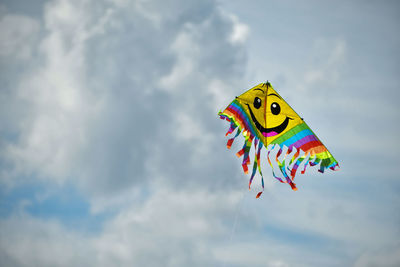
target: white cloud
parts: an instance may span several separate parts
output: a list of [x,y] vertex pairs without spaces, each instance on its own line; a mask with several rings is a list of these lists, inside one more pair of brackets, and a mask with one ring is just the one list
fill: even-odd
[[236,43],[243,43],[246,41],[250,31],[250,28],[245,24],[240,22],[237,16],[230,14],[229,16],[231,19],[233,23],[233,29],[232,33],[230,37],[231,42]]
[[222,195],[211,195],[206,191],[188,192],[183,191],[178,192],[166,190],[159,188],[147,199],[140,202],[131,202],[129,207],[105,224],[102,232],[98,235],[88,235],[67,230],[54,221],[47,221],[39,220],[25,214],[14,215],[0,222],[0,249],[3,255],[2,259],[8,259],[12,265],[21,266],[39,265],[44,266],[85,266],[89,265],[104,266],[114,265],[123,266],[141,265],[150,266],[183,266],[188,265],[199,266],[219,264],[217,260],[213,255],[213,250],[219,241],[210,246],[212,240],[227,238],[228,234],[225,224],[225,216],[232,213],[239,196],[236,192]]
[[6,266],[30,266],[34,265],[47,266],[66,266],[71,265],[82,266],[92,261],[85,257],[92,250],[85,239],[73,233],[66,231],[57,223],[53,221],[49,221],[45,222],[26,215],[21,215],[16,217],[11,217],[6,220],[1,220],[1,234],[0,249],[2,256],[0,262]]
[[169,74],[160,78],[160,87],[167,90],[171,91],[175,91],[179,90],[182,82],[186,82],[188,78],[193,72],[195,62],[197,62],[200,55],[199,54],[200,50],[199,46],[192,37],[192,32],[197,30],[192,27],[188,26],[185,30],[180,33],[179,34],[171,45],[171,49],[177,56],[177,62]]
[[[220,13],[213,4],[184,4],[182,9],[173,17],[152,2],[123,3],[117,2],[63,1],[49,2],[46,6],[44,16],[46,35],[41,39],[35,66],[26,70],[12,97],[16,103],[24,102],[28,113],[20,118],[16,127],[20,133],[16,142],[5,143],[2,156],[15,168],[7,175],[16,177],[20,174],[35,174],[40,178],[62,183],[71,179],[87,191],[102,194],[110,190],[126,190],[127,186],[145,180],[145,162],[152,160],[150,143],[160,134],[169,134],[174,139],[190,135],[187,122],[190,117],[197,129],[192,140],[200,141],[200,150],[212,146],[210,134],[203,132],[208,126],[195,118],[197,112],[215,112],[207,102],[196,103],[196,98],[207,100],[208,80],[220,80],[226,77],[232,77],[238,68],[242,68],[241,46],[230,44],[229,37],[232,31],[232,20]],[[204,157],[208,150],[195,157]],[[197,16],[189,16],[195,9]],[[176,129],[170,127],[178,127],[179,133],[175,134]],[[137,144],[136,140],[147,140]],[[115,177],[121,182],[115,184]],[[233,77],[228,83],[235,82]]]

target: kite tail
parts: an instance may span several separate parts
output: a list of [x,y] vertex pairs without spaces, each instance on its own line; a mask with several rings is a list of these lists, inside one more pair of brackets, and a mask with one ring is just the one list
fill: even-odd
[[279,161],[279,156],[281,155],[282,151],[282,149],[280,148],[276,155],[276,159],[275,159],[282,174],[286,181],[279,177],[275,174],[274,168],[269,157],[270,151],[274,149],[275,145],[268,151],[267,155],[268,161],[272,169],[272,171],[274,178],[275,178],[282,183],[288,183],[291,187],[293,190],[297,190],[296,186],[286,172],[285,168],[286,162],[285,163],[286,157],[287,155],[291,153],[291,150],[288,150],[282,162]]
[[254,135],[255,130],[252,124],[250,123],[241,106],[237,101],[233,101],[229,107],[223,112],[225,113],[219,112],[220,118],[229,122],[230,122],[230,127],[227,132],[226,136],[234,132],[237,127],[237,130],[235,136],[227,141],[227,148],[231,148],[232,145],[235,139],[241,133],[242,129],[245,140],[243,147],[235,154],[239,157],[243,156],[242,167],[245,173],[248,174],[248,165],[250,165],[250,157],[249,155],[251,146],[254,138],[255,151],[256,150],[252,173],[249,183],[249,189],[253,180],[257,169],[258,169],[261,177],[262,191],[257,194],[258,199],[264,190],[264,181],[261,169],[260,158],[260,152],[263,146],[263,144],[258,137]]
[[246,175],[248,172],[248,165],[250,164],[250,160],[249,153],[254,136],[249,133],[250,132],[245,132],[245,141],[243,146],[241,150],[240,150],[235,154],[239,157],[241,157],[243,155],[242,167]]
[[298,157],[300,153],[300,151],[298,148],[295,154],[294,154],[289,163],[287,168],[291,173],[291,169],[289,167]]
[[336,162],[334,162],[332,163],[327,167],[334,171],[337,171],[337,169],[335,169],[336,167],[340,168],[339,164]]
[[269,156],[271,151],[275,148],[275,146],[274,144],[272,148],[268,150],[267,157],[267,158],[272,170],[273,177],[282,183],[287,183],[284,181],[279,177],[275,174],[274,168],[271,161]]
[[254,136],[250,134],[249,138],[246,144],[245,152],[242,164],[243,167],[244,165],[247,167],[245,167],[248,171],[248,165],[250,165],[250,157],[249,155],[250,151]]
[[304,156],[300,156],[302,157],[298,157],[296,162],[293,166],[291,170],[291,174],[292,180],[294,180],[297,170],[299,166],[306,157]]
[[262,191],[261,191],[257,194],[256,198],[259,198],[264,191],[264,181],[263,176],[260,165],[260,152],[263,145],[260,141],[259,146],[257,153],[257,164],[258,168],[261,178]]
[[255,175],[257,168],[258,162],[257,153],[256,148],[257,150],[258,139],[256,138],[254,142],[255,154],[255,158],[254,160],[252,173],[249,181],[249,191],[251,188],[252,181]]
[[227,136],[233,132],[237,127],[237,126],[232,120],[230,126],[230,127],[225,135],[226,136]]
[[311,165],[309,166],[314,166],[318,164],[321,160],[320,158],[316,157],[314,161],[309,163]]
[[282,174],[286,180],[289,185],[290,185],[293,190],[297,190],[296,186],[293,182],[293,179],[290,178],[286,172],[285,168],[286,166],[286,159],[287,155],[292,151],[288,149],[288,150],[284,157],[282,162],[279,161],[279,156],[280,156],[282,152],[282,148],[281,147],[276,155],[276,162],[278,163],[279,169],[280,169]]
[[310,164],[308,163],[316,158],[314,157],[310,157],[312,156],[308,157],[307,161],[305,162],[303,170],[302,169],[301,174],[304,174],[308,165]]
[[227,148],[230,149],[236,137],[241,133],[241,129],[239,127],[235,135],[235,136],[227,141]]
[[[249,181],[249,190],[250,190],[253,179],[255,175],[257,169],[258,169],[261,177],[262,192],[261,190],[257,195],[256,198],[259,198],[263,192],[264,190],[264,181],[261,169],[260,162],[260,153],[263,146],[262,142],[258,142],[258,139],[256,138],[254,143],[255,153],[255,157],[253,165],[253,169],[251,177]],[[258,145],[258,150],[257,147],[257,143]]]
[[[325,155],[321,155],[321,152],[320,154],[310,155],[306,161],[305,160],[303,171],[302,169],[301,173],[304,174],[308,165],[313,166],[320,164],[319,167],[318,171],[322,173],[328,168],[332,170],[337,170],[334,168],[339,167],[337,162],[330,157]],[[296,162],[293,166],[291,170],[291,175],[293,181],[299,166],[307,157],[309,154],[307,151],[305,154],[300,157],[296,158],[295,157]],[[322,157],[326,157],[326,158],[322,158]]]
[[331,158],[326,158],[321,161],[321,162],[319,171],[323,173],[325,169],[329,168],[330,169],[335,171],[338,170],[334,168],[338,167],[339,169],[339,166],[337,162],[331,160]]

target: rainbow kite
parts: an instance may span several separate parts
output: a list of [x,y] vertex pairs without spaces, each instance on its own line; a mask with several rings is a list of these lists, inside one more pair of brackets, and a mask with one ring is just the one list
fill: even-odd
[[[296,186],[293,181],[300,164],[304,161],[302,173],[304,173],[308,165],[314,166],[319,164],[319,170],[322,174],[325,169],[329,168],[334,171],[336,167],[339,167],[338,163],[328,150],[303,120],[283,99],[274,89],[269,82],[257,85],[235,99],[231,103],[223,112],[219,111],[220,118],[230,122],[230,127],[225,136],[233,133],[237,128],[235,136],[227,141],[227,147],[230,148],[235,138],[241,133],[244,135],[245,141],[242,149],[236,153],[238,157],[243,156],[242,167],[247,175],[250,162],[249,152],[254,139],[255,156],[252,172],[249,183],[249,190],[257,169],[261,176],[261,183],[264,191],[264,182],[260,166],[260,153],[263,146],[267,148],[267,155],[268,161],[272,169],[273,176],[282,183],[288,183],[293,190],[297,190]],[[279,177],[275,172],[270,159],[270,153],[276,146],[280,148],[275,157],[282,177]],[[285,146],[287,150],[282,161],[278,160],[282,152]],[[289,163],[286,163],[286,157],[293,152],[294,153]],[[263,191],[260,191],[256,197],[259,198]]]

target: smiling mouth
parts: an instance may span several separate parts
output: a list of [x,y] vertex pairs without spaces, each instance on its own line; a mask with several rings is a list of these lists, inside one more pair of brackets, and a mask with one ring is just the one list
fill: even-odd
[[293,118],[286,117],[286,119],[279,125],[275,127],[271,128],[265,128],[258,122],[249,105],[250,104],[245,104],[248,106],[250,113],[252,119],[255,124],[256,127],[261,133],[264,137],[271,137],[277,135],[282,132],[287,128],[290,119],[291,121],[292,119]]

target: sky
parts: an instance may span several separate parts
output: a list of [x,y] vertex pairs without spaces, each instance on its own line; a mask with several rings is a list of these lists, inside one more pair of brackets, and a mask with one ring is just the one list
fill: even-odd
[[[400,68],[399,1],[267,1],[211,0],[195,1],[173,0],[55,0],[41,1],[4,0],[0,5],[0,266],[7,266],[307,266],[400,266],[400,178],[397,171],[399,126]],[[255,197],[261,186],[258,177],[248,191],[248,175],[244,174],[235,153],[241,147],[243,139],[238,138],[231,150],[227,150],[225,133],[229,125],[216,116],[238,95],[258,84],[267,80],[301,116],[330,150],[340,164],[340,171],[320,174],[314,166],[296,177],[297,192],[274,179],[264,154],[262,169],[267,188],[259,200]]]

